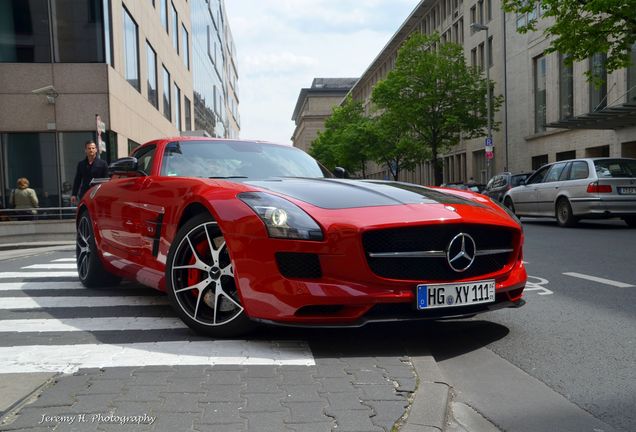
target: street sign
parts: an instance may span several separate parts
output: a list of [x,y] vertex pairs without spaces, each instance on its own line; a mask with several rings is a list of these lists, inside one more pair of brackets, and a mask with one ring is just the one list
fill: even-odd
[[487,137],[485,140],[485,145],[486,147],[491,146],[492,148],[493,144],[492,137]]
[[486,151],[485,156],[486,154],[486,158],[490,160],[494,158],[494,153],[491,151]]

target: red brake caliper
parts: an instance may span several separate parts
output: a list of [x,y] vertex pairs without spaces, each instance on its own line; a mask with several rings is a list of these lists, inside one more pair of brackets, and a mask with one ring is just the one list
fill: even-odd
[[[200,282],[207,277],[207,273],[195,268],[191,268],[187,270],[187,286],[192,286]],[[195,247],[197,254],[202,260],[207,262],[208,254],[210,252],[206,249],[208,248],[207,240],[198,243]],[[190,290],[190,295],[196,298],[199,294],[198,290]],[[196,260],[193,254],[187,264],[191,265],[195,264]]]

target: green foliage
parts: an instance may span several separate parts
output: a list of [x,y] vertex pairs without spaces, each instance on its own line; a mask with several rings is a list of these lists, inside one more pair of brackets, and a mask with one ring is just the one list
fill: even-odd
[[362,104],[348,97],[342,105],[334,108],[331,116],[326,120],[324,129],[313,142],[310,148],[309,153],[330,169],[339,165],[353,173],[360,173],[364,178],[366,161],[368,160],[367,149],[377,141],[372,120],[364,116]]
[[[607,53],[606,69],[608,73],[629,66],[631,62],[630,54],[632,45],[636,42],[636,0],[542,0],[541,4],[543,17],[554,19],[554,23],[547,28],[545,32],[547,37],[551,39],[551,45],[548,52],[559,52],[568,56],[568,62],[584,60],[597,53]],[[537,7],[535,1],[521,0],[503,0],[504,9],[509,12],[524,14],[530,12]],[[536,30],[536,19],[518,30],[523,33]],[[588,79],[598,82],[601,78],[588,72]]]
[[[397,134],[392,140],[407,168],[426,156],[433,164],[437,184],[441,183],[441,170],[439,166],[438,155],[459,142],[460,136],[471,138],[486,135],[487,117],[487,81],[482,76],[480,71],[466,65],[462,47],[453,43],[440,43],[439,35],[423,35],[415,32],[400,48],[395,68],[388,74],[387,78],[376,85],[373,91],[372,100],[382,111],[380,123],[381,135],[386,138],[393,134]],[[492,113],[502,105],[502,96],[492,96]],[[493,122],[493,130],[498,125]]]

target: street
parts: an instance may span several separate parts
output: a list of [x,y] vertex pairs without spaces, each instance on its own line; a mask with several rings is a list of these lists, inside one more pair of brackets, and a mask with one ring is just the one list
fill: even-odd
[[0,370],[22,378],[36,374],[54,380],[39,390],[40,397],[31,404],[1,408],[13,412],[0,430],[21,430],[35,427],[62,430],[253,430],[388,431],[403,415],[417,383],[410,358],[432,352],[448,382],[453,386],[456,401],[469,405],[503,431],[636,431],[636,340],[635,302],[636,278],[633,267],[636,233],[619,221],[585,222],[573,229],[558,228],[554,221],[523,219],[526,238],[524,256],[530,277],[524,308],[496,311],[469,320],[368,325],[359,329],[300,329],[264,327],[244,340],[212,340],[196,336],[177,319],[162,294],[130,283],[102,290],[85,290],[76,280],[72,250],[0,261]]

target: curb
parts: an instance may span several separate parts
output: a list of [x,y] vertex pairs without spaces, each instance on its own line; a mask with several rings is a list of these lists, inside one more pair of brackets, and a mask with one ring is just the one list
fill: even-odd
[[407,417],[399,431],[402,432],[442,432],[446,430],[447,420],[451,398],[451,386],[445,382],[445,379],[434,358],[430,355],[412,357],[412,361],[419,381],[415,396]]

